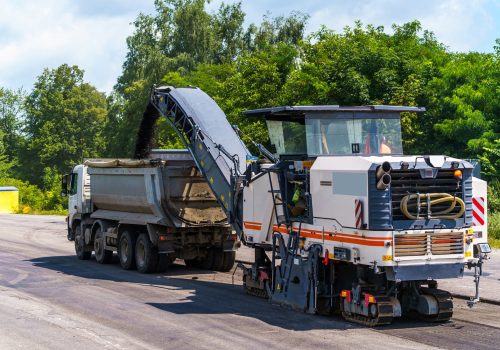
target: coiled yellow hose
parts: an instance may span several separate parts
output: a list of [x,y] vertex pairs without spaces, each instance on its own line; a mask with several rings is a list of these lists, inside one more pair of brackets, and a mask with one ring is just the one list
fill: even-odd
[[[431,193],[429,194],[411,194],[404,197],[403,198],[400,203],[400,208],[403,214],[409,219],[414,219],[412,220],[428,218],[429,219],[456,219],[461,217],[465,211],[465,204],[462,199],[451,195],[447,193]],[[420,214],[414,215],[410,212],[408,208],[417,207],[420,199],[420,207],[431,207],[434,205],[446,202],[451,202],[449,208],[438,212],[434,212],[431,216],[420,216]],[[457,202],[460,206],[460,211],[451,215],[446,215],[453,211],[457,204]],[[414,199],[418,201],[414,203],[408,203]],[[430,201],[430,206],[428,205],[428,201]],[[432,200],[431,198],[437,198]]]

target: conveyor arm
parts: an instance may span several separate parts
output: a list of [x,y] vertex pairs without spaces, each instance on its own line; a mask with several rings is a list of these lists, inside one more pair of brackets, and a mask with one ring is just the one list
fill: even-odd
[[230,125],[224,113],[212,98],[198,88],[183,88],[162,87],[153,89],[150,102],[144,114],[151,113],[151,120],[157,117],[157,111],[164,116],[180,137],[192,156],[198,168],[209,184],[220,204],[224,209],[230,223],[240,236],[242,232],[242,197],[241,192],[242,188],[243,174],[246,170],[246,160],[250,153],[240,138]]

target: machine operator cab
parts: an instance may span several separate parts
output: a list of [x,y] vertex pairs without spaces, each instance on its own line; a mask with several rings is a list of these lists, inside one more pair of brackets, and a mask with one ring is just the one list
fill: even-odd
[[335,105],[327,106],[308,106],[278,107],[245,111],[244,115],[264,117],[268,128],[271,145],[275,148],[276,154],[280,159],[313,159],[318,156],[331,155],[382,155],[386,154],[403,155],[401,132],[401,120],[400,115],[403,111],[407,113],[424,112],[426,108],[416,107],[384,106],[343,107]]
[[380,106],[342,107],[334,104],[326,106],[291,106],[260,109],[245,111],[245,115],[251,117],[264,117],[267,124],[272,152],[278,161],[281,196],[284,202],[285,221],[296,220],[312,222],[312,215],[308,171],[315,158],[322,156],[370,156],[403,155],[401,131],[401,113],[408,113],[425,112],[424,108],[416,107]]

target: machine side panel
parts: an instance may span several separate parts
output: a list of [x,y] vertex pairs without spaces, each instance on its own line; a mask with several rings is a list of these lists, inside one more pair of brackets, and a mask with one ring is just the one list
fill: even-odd
[[[250,182],[248,186],[244,188],[243,197],[243,209],[244,231],[247,242],[252,243],[272,243],[272,234],[276,221],[272,196],[270,192],[270,185],[268,175],[260,176],[254,181]],[[271,173],[274,188],[278,188],[278,180],[275,173]],[[278,215],[282,215],[282,205],[277,206]]]
[[[331,220],[330,224],[339,224],[344,227],[356,228],[355,204],[358,199],[363,207],[368,207],[367,169],[371,164],[358,157],[319,157],[314,163],[311,169],[311,178],[310,183],[314,221],[325,219]],[[368,215],[367,210],[362,210],[362,222],[366,223],[368,219]],[[352,163],[352,170],[348,171],[345,167],[345,162]]]

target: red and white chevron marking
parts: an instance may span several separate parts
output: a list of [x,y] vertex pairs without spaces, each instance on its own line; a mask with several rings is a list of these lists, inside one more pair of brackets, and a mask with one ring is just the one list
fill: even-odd
[[355,199],[355,216],[356,228],[361,229],[363,224],[363,208],[361,200],[357,199]]
[[485,202],[484,197],[473,197],[472,199],[472,203],[473,225],[476,226],[480,226],[484,225],[485,221],[484,222],[485,212]]

